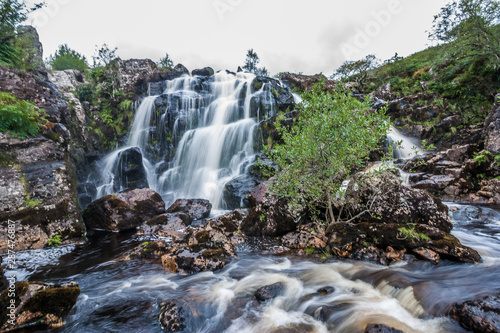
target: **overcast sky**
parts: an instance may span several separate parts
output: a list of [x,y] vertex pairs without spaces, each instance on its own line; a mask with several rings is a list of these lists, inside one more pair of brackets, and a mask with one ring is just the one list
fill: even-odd
[[356,60],[372,53],[384,61],[397,53],[403,57],[423,49],[430,45],[426,31],[431,28],[433,17],[447,1],[439,0],[237,0],[46,0],[47,7],[32,14],[28,22],[37,27],[44,50],[44,58],[54,53],[59,45],[65,43],[91,60],[97,45],[107,44],[118,49],[117,53],[122,59],[137,58],[148,58],[157,61],[167,52],[175,63],[182,63],[190,70],[207,66],[217,69],[236,70],[237,66],[243,64],[247,50],[253,48],[261,58],[260,66],[264,66],[273,74],[281,71],[300,72],[307,74],[323,73],[329,75],[346,60]]

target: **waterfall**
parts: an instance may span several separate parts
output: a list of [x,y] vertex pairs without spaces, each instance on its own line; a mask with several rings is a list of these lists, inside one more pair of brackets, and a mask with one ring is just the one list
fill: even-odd
[[[256,84],[255,75],[247,73],[234,74],[223,71],[209,77],[196,76],[192,77],[187,75],[165,82],[165,89],[161,95],[145,97],[137,109],[126,145],[111,153],[99,162],[100,179],[96,181],[97,194],[95,198],[126,189],[132,183],[141,183],[136,174],[144,174],[145,185],[160,193],[168,203],[178,198],[199,198],[208,199],[216,209],[226,209],[223,194],[224,187],[229,181],[246,174],[255,158],[254,143],[254,136],[259,120],[275,115],[273,94],[267,84]],[[135,173],[124,174],[123,169],[129,170],[135,167]],[[142,169],[133,161],[142,158]]]
[[424,153],[418,140],[410,138],[405,136],[397,129],[392,125],[389,132],[387,135],[388,146],[392,145],[394,149],[393,151],[393,155],[395,159],[409,159],[417,155],[420,155]]

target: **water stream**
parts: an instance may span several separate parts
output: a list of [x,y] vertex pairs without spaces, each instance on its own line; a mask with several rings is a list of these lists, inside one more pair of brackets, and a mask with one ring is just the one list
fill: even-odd
[[[167,273],[160,265],[145,261],[120,261],[120,255],[140,242],[129,234],[97,234],[86,243],[66,251],[59,249],[36,250],[37,256],[32,256],[33,250],[19,253],[19,266],[24,266],[23,275],[33,281],[41,280],[58,283],[76,281],[83,290],[75,307],[61,332],[162,332],[157,319],[160,302],[165,299],[177,299],[186,309],[186,332],[272,332],[276,329],[285,327],[302,332],[362,332],[366,324],[382,323],[410,333],[467,332],[446,316],[451,304],[500,291],[500,212],[491,208],[449,204],[450,215],[454,225],[453,233],[465,244],[479,251],[484,261],[479,264],[461,264],[443,261],[437,265],[426,262],[400,262],[387,267],[365,262],[332,259],[322,263],[317,259],[298,256],[283,256],[271,254],[273,243],[269,241],[250,242],[238,247],[238,258],[219,272],[207,272],[189,276]],[[269,302],[258,304],[253,294],[259,287],[282,281],[285,285],[284,294]],[[336,290],[328,295],[318,293],[317,289],[330,286]],[[44,252],[46,257],[42,265],[33,265]]]

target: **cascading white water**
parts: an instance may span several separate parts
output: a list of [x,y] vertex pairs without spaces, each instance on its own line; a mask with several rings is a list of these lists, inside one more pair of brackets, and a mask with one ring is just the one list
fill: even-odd
[[391,126],[388,134],[387,135],[388,144],[393,146],[394,150],[393,151],[394,158],[399,159],[409,159],[415,156],[423,154],[424,152],[422,149],[419,141],[408,137],[403,135],[400,131],[393,126]]
[[[254,144],[254,134],[260,117],[268,117],[274,115],[274,100],[265,83],[259,90],[253,83],[255,78],[254,74],[244,73],[232,74],[225,72],[219,72],[209,79],[197,77],[184,76],[166,82],[165,91],[160,95],[144,98],[137,110],[126,146],[111,153],[101,161],[101,177],[97,185],[97,198],[124,189],[116,187],[115,178],[120,177],[118,165],[122,153],[132,147],[139,147],[149,187],[158,192],[169,201],[179,198],[201,198],[208,199],[216,209],[226,209],[222,194],[227,182],[245,173],[255,159]],[[263,111],[256,105],[251,112],[252,97],[271,107]],[[164,106],[165,110],[155,110],[155,102]]]
[[[124,188],[117,187],[115,183],[116,177],[121,177],[118,164],[121,158],[121,154],[130,148],[135,147],[139,148],[143,156],[148,140],[150,124],[154,107],[154,103],[157,96],[149,96],[143,99],[137,110],[127,143],[124,147],[118,149],[107,155],[100,163],[101,177],[97,187],[97,192],[96,199],[105,195],[124,190]],[[147,159],[143,158],[142,161],[148,182],[151,188],[155,190],[154,183],[155,176],[154,169],[151,164]]]
[[[222,191],[226,183],[231,179],[243,173],[245,168],[254,159],[253,134],[257,122],[250,117],[251,84],[255,76],[247,73],[239,73],[235,76],[224,72],[215,74],[211,89],[213,100],[202,112],[203,116],[198,128],[186,130],[179,143],[172,166],[159,177],[159,187],[163,194],[171,194],[175,197],[192,198],[196,197],[208,199],[216,208],[223,208]],[[245,94],[244,104],[240,106],[240,95]]]

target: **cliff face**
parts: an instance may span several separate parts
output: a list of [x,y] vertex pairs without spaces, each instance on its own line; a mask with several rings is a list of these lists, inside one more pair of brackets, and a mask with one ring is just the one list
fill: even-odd
[[[0,133],[0,253],[5,253],[9,249],[15,251],[41,248],[48,245],[49,239],[59,235],[63,243],[77,240],[84,236],[85,227],[80,215],[80,210],[77,198],[77,188],[75,167],[71,160],[70,153],[72,141],[67,125],[71,121],[67,103],[57,88],[47,80],[13,69],[0,67],[0,90],[10,93],[20,99],[31,101],[47,112],[47,124],[43,126],[41,134],[36,137],[20,139],[7,133]],[[9,232],[9,226],[15,225],[15,233]]]

